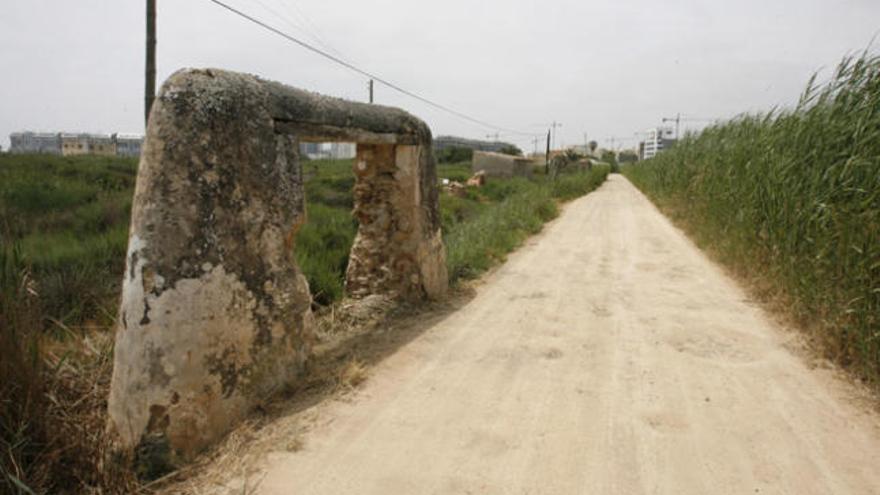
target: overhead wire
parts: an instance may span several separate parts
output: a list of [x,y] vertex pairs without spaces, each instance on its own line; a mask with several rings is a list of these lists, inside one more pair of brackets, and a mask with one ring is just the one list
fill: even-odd
[[[313,41],[329,52],[330,52],[342,59],[350,59],[348,57],[328,43],[323,38],[319,33],[313,22],[294,4],[285,2],[281,0],[276,0],[272,2],[285,12],[280,12],[267,4],[261,0],[254,0],[259,4],[267,11],[279,18],[292,28],[305,34]],[[295,8],[297,15],[301,22],[297,22],[287,15],[290,11],[286,9],[289,5]]]
[[490,123],[470,116],[408,90],[379,76],[356,66],[307,42],[286,33],[224,2],[220,0],[207,0],[253,23],[278,35],[308,50],[388,87],[410,97],[465,120],[483,127],[519,135],[530,136],[534,134],[495,125]]
[[296,2],[289,0],[275,0],[276,3],[283,5],[286,11],[287,7],[291,7],[296,15],[305,23],[306,27],[310,29],[313,35],[313,38],[317,39],[321,45],[328,49],[343,59],[351,59],[325,41],[323,34],[317,24],[313,22],[303,9],[297,6]]

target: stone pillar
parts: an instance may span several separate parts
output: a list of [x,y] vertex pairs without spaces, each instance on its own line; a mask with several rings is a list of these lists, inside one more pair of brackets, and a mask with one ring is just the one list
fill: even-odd
[[433,164],[429,149],[419,145],[358,144],[354,168],[356,183],[354,187],[354,214],[360,225],[351,252],[346,277],[346,290],[351,297],[361,297],[372,294],[383,294],[396,298],[438,298],[444,295],[448,284],[444,250],[436,208],[436,186],[433,182]]
[[296,377],[306,357],[312,333],[311,299],[306,281],[293,261],[291,244],[295,230],[304,220],[304,199],[296,138],[276,132],[268,107],[268,94],[253,77],[226,73],[216,78],[210,70],[178,73],[165,83],[152,111],[137,180],[116,343],[109,406],[110,426],[122,447],[168,453],[173,457],[189,458],[231,428],[253,406]]

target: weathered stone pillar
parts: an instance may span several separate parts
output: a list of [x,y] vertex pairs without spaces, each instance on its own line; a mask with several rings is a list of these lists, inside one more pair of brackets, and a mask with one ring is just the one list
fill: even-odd
[[269,95],[260,82],[249,76],[194,71],[177,73],[166,82],[152,111],[137,180],[117,336],[109,410],[112,426],[124,446],[157,447],[187,457],[209,444],[243,416],[252,405],[296,376],[305,358],[312,333],[309,290],[305,279],[293,261],[290,243],[296,229],[305,219],[302,173],[297,159],[298,143],[294,137],[275,132]]
[[110,427],[122,448],[189,458],[229,430],[250,408],[295,379],[308,355],[313,334],[308,285],[293,258],[296,231],[305,220],[305,205],[298,149],[299,141],[358,141],[356,216],[363,221],[352,254],[349,288],[355,296],[375,291],[401,297],[437,297],[446,290],[445,257],[441,240],[430,130],[418,119],[400,110],[324,97],[246,75],[214,70],[187,70],[176,73],[164,85],[154,104],[138,173],[116,342],[109,407]]
[[444,294],[448,285],[445,258],[436,207],[436,185],[429,182],[433,179],[422,177],[422,171],[431,169],[424,165],[424,161],[432,160],[430,148],[418,145],[359,144],[354,169],[357,180],[354,189],[354,213],[359,223],[359,230],[352,249],[346,276],[346,290],[354,297],[376,294],[397,296],[438,298]]

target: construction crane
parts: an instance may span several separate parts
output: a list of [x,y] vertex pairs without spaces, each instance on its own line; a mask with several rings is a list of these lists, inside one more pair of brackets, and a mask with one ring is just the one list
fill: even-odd
[[675,139],[678,140],[680,136],[679,131],[681,122],[713,122],[718,119],[709,119],[690,117],[683,116],[678,112],[675,117],[663,117],[662,120],[663,123],[670,122],[675,122]]
[[620,143],[627,141],[630,141],[636,139],[636,138],[629,136],[625,136],[627,137],[614,137],[606,138],[605,141],[611,143],[611,149],[617,151],[617,148],[615,148],[615,142]]

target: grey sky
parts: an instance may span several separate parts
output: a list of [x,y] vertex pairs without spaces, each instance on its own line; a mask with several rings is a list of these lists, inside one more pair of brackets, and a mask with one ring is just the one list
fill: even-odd
[[[669,0],[665,1],[401,0],[226,0],[296,36],[308,39],[314,35],[295,28],[265,7],[286,15],[295,25],[306,26],[347,59],[406,88],[475,117],[505,127],[540,133],[554,120],[564,123],[558,136],[565,144],[582,143],[584,131],[603,145],[610,136],[630,137],[676,112],[700,118],[720,118],[794,102],[813,71],[834,66],[843,55],[863,49],[880,30],[880,0]],[[143,132],[144,1],[138,0],[3,0],[0,9],[0,142],[6,148],[9,133],[17,130]],[[217,67],[248,72],[325,94],[360,100],[366,99],[366,80],[218,8],[207,0],[159,0],[158,67],[160,82],[180,67]],[[376,102],[402,107],[428,121],[435,133],[481,138],[493,132],[454,117],[377,85]],[[530,151],[529,137],[511,138]]]

